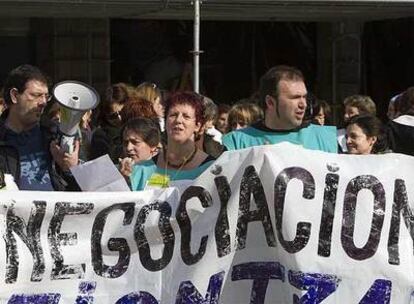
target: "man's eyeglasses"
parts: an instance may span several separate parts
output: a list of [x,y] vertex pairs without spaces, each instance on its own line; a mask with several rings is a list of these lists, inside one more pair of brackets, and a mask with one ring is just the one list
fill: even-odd
[[34,100],[38,100],[43,97],[45,98],[47,102],[51,101],[53,97],[54,96],[48,93],[28,93],[29,96]]
[[41,99],[43,96],[47,102],[51,101],[53,97],[54,96],[48,93],[38,93],[23,91],[25,92],[21,93],[15,88],[12,90],[14,90],[21,95],[26,94],[26,95],[30,101],[33,101]]

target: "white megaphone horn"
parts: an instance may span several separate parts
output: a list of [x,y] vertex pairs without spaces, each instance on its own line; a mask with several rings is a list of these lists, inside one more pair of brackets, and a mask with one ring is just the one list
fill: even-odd
[[99,96],[95,89],[84,83],[77,81],[64,81],[56,84],[53,88],[53,94],[60,106],[60,119],[59,130],[61,134],[60,142],[60,146],[65,152],[72,153],[74,148],[74,141],[78,131],[78,125],[84,113],[94,108],[99,104],[100,100]]

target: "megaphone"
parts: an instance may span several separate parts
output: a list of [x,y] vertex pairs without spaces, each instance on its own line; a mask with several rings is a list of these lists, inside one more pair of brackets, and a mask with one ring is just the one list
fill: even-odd
[[59,130],[61,135],[60,142],[60,146],[66,153],[72,153],[74,148],[74,141],[78,130],[78,126],[83,114],[90,110],[95,108],[99,104],[100,100],[99,96],[95,89],[84,83],[77,81],[64,81],[58,83],[54,86],[52,91],[54,96],[60,107],[60,119]]

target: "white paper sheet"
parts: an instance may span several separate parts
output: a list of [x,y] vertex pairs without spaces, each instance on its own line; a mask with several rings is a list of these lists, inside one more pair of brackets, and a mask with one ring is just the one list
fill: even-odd
[[92,160],[71,168],[72,173],[83,192],[84,191],[111,192],[109,191],[131,191],[123,176],[120,173],[107,154],[96,159]]

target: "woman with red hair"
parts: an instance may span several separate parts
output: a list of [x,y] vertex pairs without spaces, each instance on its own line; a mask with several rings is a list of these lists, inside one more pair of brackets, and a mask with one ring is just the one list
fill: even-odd
[[137,118],[142,117],[153,119],[158,119],[157,113],[154,110],[152,104],[148,101],[144,99],[137,97],[130,97],[125,104],[120,113],[122,124],[126,124],[129,120]]
[[164,188],[174,185],[174,181],[193,180],[199,176],[202,172],[208,168],[215,159],[198,148],[195,142],[195,137],[204,123],[204,109],[202,97],[196,93],[188,92],[178,92],[169,97],[165,104],[167,143],[159,154],[150,160],[141,163],[134,166],[130,177],[132,190],[140,190],[152,188]]

